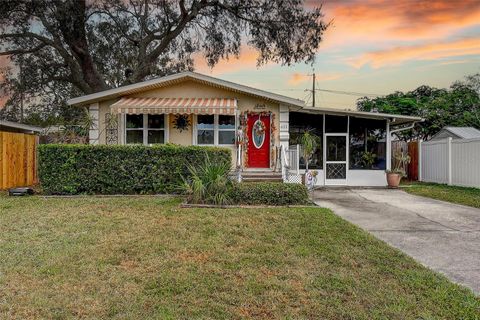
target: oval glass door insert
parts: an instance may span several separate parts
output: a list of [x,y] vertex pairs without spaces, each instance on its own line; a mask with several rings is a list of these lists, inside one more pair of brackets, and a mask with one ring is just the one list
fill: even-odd
[[252,138],[254,146],[259,150],[262,146],[265,140],[265,127],[263,123],[259,118],[258,120],[256,120],[252,128]]

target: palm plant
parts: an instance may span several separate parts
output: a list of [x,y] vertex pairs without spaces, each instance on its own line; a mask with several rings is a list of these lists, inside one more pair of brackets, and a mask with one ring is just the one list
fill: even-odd
[[188,179],[184,179],[183,191],[187,194],[188,200],[190,203],[204,204],[225,205],[230,203],[230,194],[232,183],[228,176],[231,168],[228,163],[220,162],[212,163],[208,155],[206,153],[204,163],[199,166],[188,165],[188,169],[190,177]]
[[308,131],[307,131],[300,137],[300,142],[302,146],[302,150],[303,156],[305,160],[306,170],[308,173],[308,164],[316,150],[318,145],[319,137],[313,134]]

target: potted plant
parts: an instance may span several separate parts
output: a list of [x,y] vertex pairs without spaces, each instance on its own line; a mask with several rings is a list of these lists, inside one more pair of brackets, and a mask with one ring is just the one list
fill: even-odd
[[377,155],[372,152],[366,151],[364,151],[361,157],[361,161],[364,166],[364,168],[370,169],[374,166],[373,165],[375,162]]
[[[300,142],[302,146],[302,154],[305,161],[306,170],[305,173],[307,174],[309,170],[308,167],[310,161],[313,155],[316,151],[318,145],[319,137],[313,134],[312,135],[309,131],[305,131],[307,132],[304,132],[300,139]],[[304,174],[302,177],[302,181],[305,185],[306,182]]]
[[398,188],[399,184],[400,184],[401,178],[406,176],[406,167],[410,161],[411,160],[409,155],[405,153],[398,153],[395,157],[394,155],[395,160],[396,160],[394,169],[390,170],[386,170],[387,183],[389,188]]

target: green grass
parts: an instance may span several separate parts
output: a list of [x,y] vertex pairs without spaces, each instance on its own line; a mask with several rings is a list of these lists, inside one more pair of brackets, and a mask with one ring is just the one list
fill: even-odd
[[12,198],[0,196],[0,319],[70,319],[77,318],[100,319],[195,319],[199,318],[232,319],[248,318],[323,319],[479,319],[480,301],[470,291],[423,267],[410,258],[336,216],[328,210],[319,208],[209,209],[179,208],[180,199],[152,197],[96,198]]
[[441,184],[417,182],[408,183],[408,182],[401,185],[402,189],[409,193],[417,195],[445,201],[453,203],[460,204],[477,208],[480,208],[480,189],[475,188],[452,186]]

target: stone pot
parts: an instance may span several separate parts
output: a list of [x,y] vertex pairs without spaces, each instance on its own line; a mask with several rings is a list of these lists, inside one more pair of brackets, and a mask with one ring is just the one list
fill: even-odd
[[395,173],[387,173],[387,183],[389,188],[398,188],[402,177],[401,174]]

